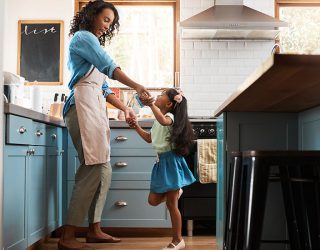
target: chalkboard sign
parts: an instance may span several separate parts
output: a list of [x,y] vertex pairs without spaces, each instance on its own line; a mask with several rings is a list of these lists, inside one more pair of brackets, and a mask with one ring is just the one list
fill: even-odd
[[63,21],[21,20],[18,23],[18,74],[26,79],[30,84],[34,83],[38,84],[49,85],[63,84],[62,80],[63,58]]

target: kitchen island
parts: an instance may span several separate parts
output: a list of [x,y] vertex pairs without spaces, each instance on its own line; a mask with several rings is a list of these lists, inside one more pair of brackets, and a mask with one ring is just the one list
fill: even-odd
[[[217,117],[218,161],[217,208],[217,241],[219,250],[223,250],[223,238],[225,225],[226,197],[226,192],[231,161],[231,152],[251,150],[320,150],[320,55],[294,55],[276,54],[267,59],[214,113]],[[277,181],[269,184],[267,201],[262,234],[262,239],[267,241],[280,240],[288,240],[288,235],[280,185]],[[260,249],[288,249],[288,245],[281,243],[270,243],[263,242]]]

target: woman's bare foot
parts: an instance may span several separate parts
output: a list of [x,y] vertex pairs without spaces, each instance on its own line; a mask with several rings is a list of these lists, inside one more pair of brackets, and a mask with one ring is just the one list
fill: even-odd
[[98,223],[90,223],[89,228],[89,230],[86,237],[86,241],[89,243],[116,243],[121,241],[121,239],[117,238],[103,232],[100,227],[100,222],[96,222]]

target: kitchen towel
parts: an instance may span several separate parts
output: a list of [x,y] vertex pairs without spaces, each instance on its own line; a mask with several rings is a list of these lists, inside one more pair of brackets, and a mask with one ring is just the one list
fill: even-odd
[[217,181],[217,140],[215,139],[198,139],[197,142],[197,157],[198,161],[197,168],[197,172],[200,183],[216,183]]

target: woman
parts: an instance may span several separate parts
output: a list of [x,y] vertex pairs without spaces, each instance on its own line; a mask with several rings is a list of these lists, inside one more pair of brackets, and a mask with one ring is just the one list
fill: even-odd
[[[114,6],[101,0],[91,1],[75,15],[71,24],[70,36],[73,36],[70,42],[68,67],[71,72],[71,79],[68,86],[72,90],[64,108],[64,120],[78,154],[80,165],[75,177],[75,183],[69,207],[67,218],[67,223],[63,228],[63,232],[58,244],[59,250],[82,249],[92,249],[75,239],[75,227],[81,225],[88,214],[89,230],[86,238],[86,242],[95,243],[117,242],[121,240],[102,232],[100,226],[101,216],[108,190],[110,186],[112,170],[110,164],[110,130],[106,110],[106,101],[125,112],[126,121],[130,124],[136,119],[134,113],[120,102],[110,90],[104,80],[106,75],[110,78],[115,79],[134,89],[141,95],[145,96],[149,95],[146,89],[126,76],[105,51],[101,47],[114,36],[114,32],[119,29],[119,14]],[[102,89],[104,93],[103,98]]]

